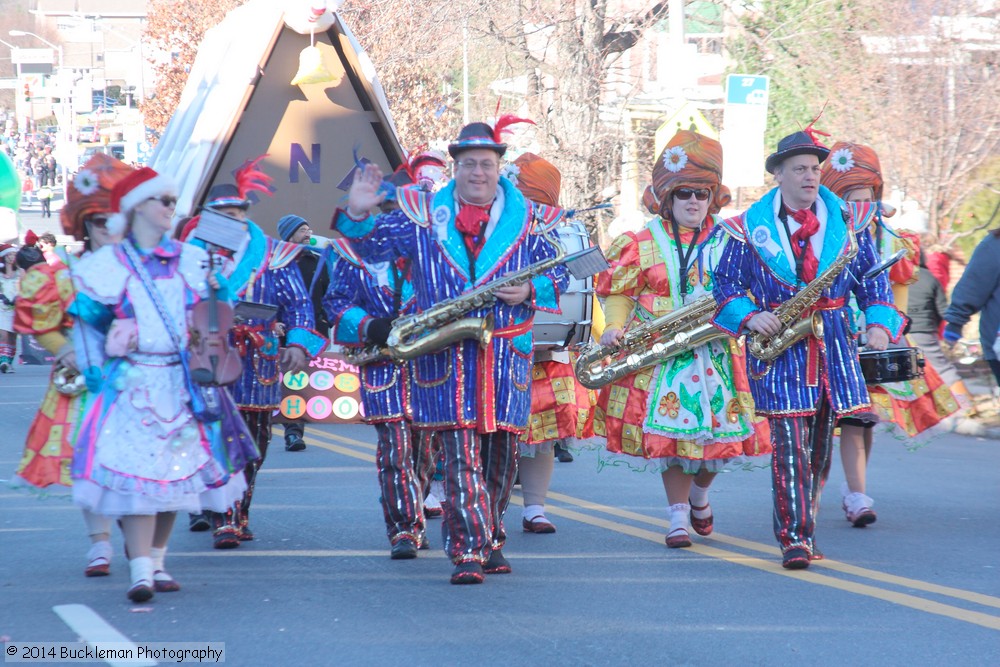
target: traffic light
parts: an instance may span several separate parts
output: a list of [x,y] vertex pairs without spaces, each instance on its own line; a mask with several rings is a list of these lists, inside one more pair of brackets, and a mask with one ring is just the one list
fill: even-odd
[[32,98],[30,84],[26,83],[24,85],[24,100],[26,103],[30,103]]

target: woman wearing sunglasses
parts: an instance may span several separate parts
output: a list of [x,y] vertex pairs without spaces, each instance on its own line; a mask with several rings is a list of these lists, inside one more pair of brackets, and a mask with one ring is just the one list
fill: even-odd
[[224,299],[225,291],[204,250],[169,239],[176,200],[172,183],[151,169],[138,169],[116,183],[111,193],[109,231],[126,234],[122,243],[104,247],[79,261],[72,271],[78,295],[70,311],[77,323],[73,330],[77,365],[82,370],[93,396],[82,419],[72,469],[74,502],[95,513],[119,518],[130,560],[131,582],[127,597],[141,603],[157,592],[177,591],[181,587],[163,568],[166,546],[177,511],[224,510],[241,498],[246,486],[241,470],[258,454],[228,393],[220,387],[215,394],[221,407],[215,416],[195,415],[193,405],[202,392],[191,383],[186,361],[190,310],[213,289]]
[[[595,415],[595,432],[607,437],[605,464],[623,462],[634,469],[659,473],[668,497],[670,527],[665,543],[672,548],[691,546],[690,529],[703,536],[713,531],[713,513],[707,496],[716,473],[726,467],[748,464],[748,457],[760,457],[763,467],[771,450],[766,421],[755,418],[742,353],[734,339],[718,339],[617,380],[602,390]],[[620,340],[629,327],[654,319],[712,293],[712,268],[722,246],[711,239],[716,212],[731,199],[728,189],[721,185],[722,145],[693,131],[681,130],[670,141],[653,166],[652,183],[642,198],[648,209],[656,215],[641,231],[617,238],[607,256],[612,267],[598,278],[597,294],[605,300],[606,328],[600,343],[608,345]]]
[[[70,470],[77,424],[87,396],[79,373],[70,332],[72,324],[68,311],[75,295],[68,267],[60,262],[53,265],[47,264],[40,250],[32,244],[26,244],[17,253],[17,264],[25,269],[16,303],[15,328],[21,334],[30,335],[55,358],[49,385],[41,405],[29,429],[24,451],[15,476],[16,483],[50,493],[61,488],[67,491],[71,483]],[[67,185],[66,202],[60,213],[63,232],[82,242],[84,257],[106,245],[120,241],[120,236],[108,232],[106,224],[110,211],[110,194],[114,184],[133,171],[129,166],[107,155],[97,154],[88,161]],[[109,575],[112,554],[110,519],[85,509],[83,513],[91,544],[84,573],[88,578]],[[79,257],[67,255],[69,267],[75,266]]]

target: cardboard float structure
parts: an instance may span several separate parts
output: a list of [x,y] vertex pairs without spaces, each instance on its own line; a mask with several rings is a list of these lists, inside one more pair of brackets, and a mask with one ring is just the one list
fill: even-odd
[[332,214],[347,193],[337,187],[354,169],[354,149],[389,173],[403,161],[404,155],[384,94],[370,59],[336,12],[339,2],[253,0],[233,11],[205,35],[176,112],[168,124],[149,164],[152,168],[175,179],[179,186],[178,217],[196,214],[213,184],[234,183],[234,173],[246,160],[268,153],[259,167],[274,179],[274,197],[257,197],[249,216],[268,233],[274,235],[278,218],[291,212],[307,219],[318,234],[327,235]]

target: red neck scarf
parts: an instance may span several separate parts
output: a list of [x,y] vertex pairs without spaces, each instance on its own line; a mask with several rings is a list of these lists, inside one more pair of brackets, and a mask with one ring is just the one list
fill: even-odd
[[472,259],[476,259],[485,241],[485,230],[490,218],[490,211],[492,203],[482,206],[463,202],[455,219],[458,231],[463,235],[463,239]]
[[819,231],[820,224],[817,217],[809,207],[791,213],[792,218],[801,225],[791,236],[791,243],[792,251],[796,259],[802,258],[802,280],[807,283],[815,279],[818,269],[818,260],[812,247],[811,237]]

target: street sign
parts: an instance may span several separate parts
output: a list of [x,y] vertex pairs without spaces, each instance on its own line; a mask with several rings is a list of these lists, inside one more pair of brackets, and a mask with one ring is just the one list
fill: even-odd
[[759,76],[732,74],[727,76],[726,105],[749,105],[766,107],[768,103],[769,77],[765,76]]

